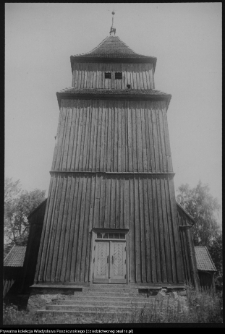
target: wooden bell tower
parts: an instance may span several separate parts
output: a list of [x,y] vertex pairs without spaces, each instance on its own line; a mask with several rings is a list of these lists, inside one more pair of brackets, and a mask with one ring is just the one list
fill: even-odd
[[178,227],[172,164],[167,119],[167,111],[171,96],[154,89],[154,75],[157,58],[136,54],[116,36],[114,27],[108,36],[93,50],[86,54],[71,56],[72,86],[57,93],[60,112],[56,142],[51,171],[51,177],[35,277],[35,284],[51,283],[58,284],[82,284],[113,283],[157,286],[182,285],[184,281],[182,258]]

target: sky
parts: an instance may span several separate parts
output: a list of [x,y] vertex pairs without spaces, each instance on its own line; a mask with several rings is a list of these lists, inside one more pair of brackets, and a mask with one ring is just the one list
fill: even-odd
[[[72,78],[70,56],[90,51],[109,35],[112,17],[111,12],[115,10],[114,21],[117,36],[134,51],[144,55],[156,57],[155,85],[158,90],[171,94],[172,98],[167,112],[176,192],[181,183],[195,187],[199,181],[209,186],[211,195],[222,205],[222,3],[212,3],[68,3],[5,3],[5,176],[20,181],[23,188],[29,191],[36,189],[46,190],[47,197],[50,180],[49,172],[51,168],[59,115],[59,109],[55,92],[71,86]],[[218,219],[222,221],[221,209]]]

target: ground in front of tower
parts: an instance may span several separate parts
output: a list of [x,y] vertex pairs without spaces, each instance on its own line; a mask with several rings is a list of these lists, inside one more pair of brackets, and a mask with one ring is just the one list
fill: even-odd
[[[138,294],[134,292],[122,291],[118,293],[114,291],[112,296],[112,291],[100,293],[96,291],[87,290],[83,292],[76,292],[71,295],[54,294],[48,295],[42,295],[42,307],[38,301],[38,295],[32,297],[29,303],[30,310],[17,310],[15,299],[8,300],[8,306],[4,305],[3,320],[4,325],[15,325],[19,324],[32,325],[37,324],[41,325],[62,324],[95,324],[116,323],[120,324],[127,323],[209,323],[222,323],[222,297],[215,293],[213,294],[208,291],[198,291],[188,288],[187,293],[179,291],[169,292],[162,289],[155,294]],[[31,308],[32,298],[34,307],[36,302],[36,310]]]
[[186,294],[186,291],[173,292],[163,289],[152,291],[147,291],[143,290],[141,294],[136,287],[132,289],[126,287],[112,286],[101,284],[101,288],[97,285],[90,288],[86,288],[81,291],[77,291],[72,294],[37,294],[30,295],[27,307],[30,314],[30,324],[71,324],[116,323],[128,323],[169,322],[174,316],[188,311],[187,301],[187,297],[181,294]]

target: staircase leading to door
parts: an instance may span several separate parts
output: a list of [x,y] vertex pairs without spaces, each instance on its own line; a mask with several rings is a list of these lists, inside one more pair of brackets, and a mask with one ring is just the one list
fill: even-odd
[[153,305],[155,298],[146,294],[139,293],[137,287],[128,287],[127,285],[119,284],[115,284],[111,285],[107,284],[97,284],[89,287],[83,287],[81,292],[76,292],[72,295],[61,295],[60,298],[54,300],[43,309],[36,311],[40,314],[50,314],[59,316],[64,314],[68,314],[75,317],[81,317],[86,320],[87,323],[98,322],[108,322],[113,319],[119,322],[125,322],[125,318],[127,319],[140,313],[149,308]]

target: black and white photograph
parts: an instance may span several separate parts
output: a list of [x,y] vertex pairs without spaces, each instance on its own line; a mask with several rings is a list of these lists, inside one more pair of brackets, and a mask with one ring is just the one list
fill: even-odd
[[222,192],[222,2],[190,3],[5,3],[5,153],[3,295],[3,325],[42,328],[75,328],[79,325],[99,327],[106,324],[121,329],[123,334],[130,333],[126,327],[151,326],[210,324],[216,327],[223,322]]

